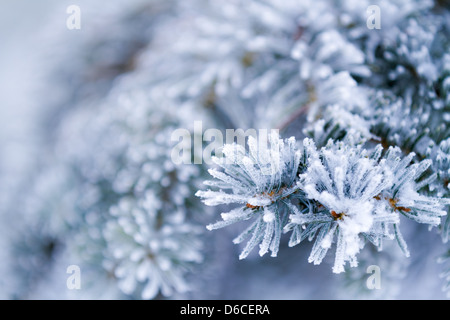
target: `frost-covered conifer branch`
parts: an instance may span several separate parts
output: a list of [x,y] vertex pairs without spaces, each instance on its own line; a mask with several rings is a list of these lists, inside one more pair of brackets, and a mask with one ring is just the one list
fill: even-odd
[[136,204],[130,199],[121,199],[119,203],[110,209],[112,217],[106,224],[104,234],[107,245],[105,267],[118,278],[119,287],[125,294],[134,295],[137,290],[143,299],[153,299],[160,291],[163,296],[171,296],[175,293],[184,293],[190,289],[185,279],[185,274],[196,264],[202,262],[203,258],[200,252],[201,244],[198,237],[201,232],[201,227],[182,222],[174,223],[165,222],[160,209],[163,204],[154,194],[149,193],[140,203]]
[[[292,233],[288,246],[295,246],[305,239],[315,242],[308,262],[320,264],[330,248],[336,242],[336,255],[333,270],[336,274],[342,272],[347,261],[353,267],[357,266],[357,255],[368,241],[381,250],[383,241],[395,239],[406,256],[410,255],[405,241],[400,231],[400,215],[420,223],[436,226],[440,224],[440,217],[446,215],[445,205],[450,203],[445,199],[431,197],[417,193],[423,186],[431,182],[433,177],[420,182],[416,181],[430,165],[430,160],[411,164],[414,154],[402,158],[402,152],[397,148],[391,148],[383,154],[383,147],[379,145],[370,151],[363,148],[362,144],[353,144],[350,139],[339,142],[330,141],[319,150],[311,139],[304,139],[303,149],[296,149],[292,138],[288,140],[290,148],[286,148],[278,136],[272,136],[270,148],[261,153],[253,139],[249,139],[249,153],[241,146],[227,144],[224,148],[225,158],[215,160],[223,169],[224,173],[211,169],[210,174],[220,181],[207,181],[208,185],[220,188],[220,191],[200,191],[196,193],[207,205],[240,204],[236,209],[222,215],[223,220],[208,226],[210,230],[224,227],[240,221],[254,218],[254,223],[233,241],[238,244],[251,235],[250,240],[239,258],[245,258],[259,242],[261,256],[270,248],[274,257],[278,251],[280,229]],[[262,165],[259,159],[274,159],[275,166],[270,166],[270,176],[263,175],[267,165]],[[273,157],[276,140],[281,147],[280,152]],[[232,190],[228,194],[223,189]],[[289,221],[285,218],[289,213]]]

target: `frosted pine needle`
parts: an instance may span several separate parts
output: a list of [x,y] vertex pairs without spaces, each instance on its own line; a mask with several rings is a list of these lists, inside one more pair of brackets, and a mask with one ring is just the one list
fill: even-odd
[[287,208],[284,202],[287,198],[297,192],[299,187],[296,183],[301,154],[296,147],[294,138],[283,140],[279,139],[278,133],[272,133],[269,137],[269,146],[259,145],[253,137],[248,138],[249,152],[245,151],[244,147],[236,144],[224,146],[224,158],[215,158],[215,162],[224,170],[222,172],[212,168],[209,172],[216,180],[205,182],[210,186],[221,189],[217,191],[198,191],[196,195],[200,197],[207,205],[232,204],[238,204],[238,207],[227,213],[222,213],[222,220],[208,226],[209,230],[221,228],[243,220],[255,219],[252,225],[233,241],[239,243],[251,237],[241,254],[239,259],[245,259],[256,245],[261,244],[259,253],[261,256],[270,251],[272,256],[277,255],[285,212]]

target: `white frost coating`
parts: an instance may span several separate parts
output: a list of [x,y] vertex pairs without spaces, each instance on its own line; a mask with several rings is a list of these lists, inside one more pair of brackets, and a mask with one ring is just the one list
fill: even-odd
[[273,222],[275,218],[275,213],[272,211],[266,208],[264,211],[264,213],[263,218],[264,222],[269,223]]

